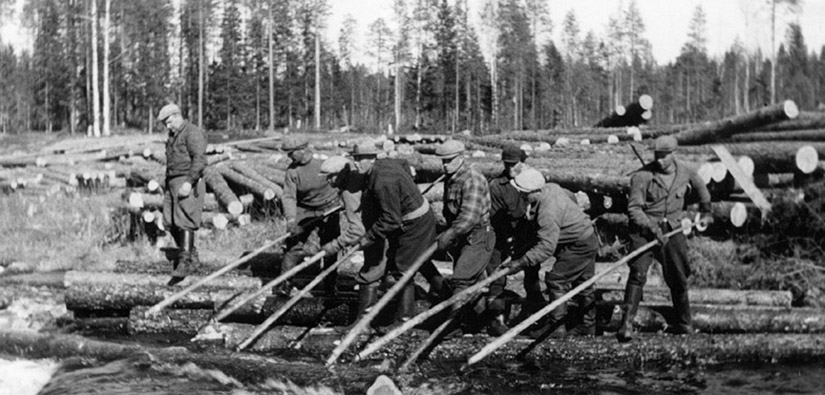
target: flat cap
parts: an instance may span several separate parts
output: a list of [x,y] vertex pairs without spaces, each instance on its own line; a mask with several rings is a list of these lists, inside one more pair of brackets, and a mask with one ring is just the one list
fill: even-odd
[[545,179],[541,172],[532,168],[526,168],[519,173],[511,182],[511,183],[518,191],[528,193],[536,191],[542,188],[545,184]]
[[463,143],[459,141],[455,140],[447,140],[436,148],[435,154],[443,159],[449,159],[453,158],[457,156],[465,151],[465,147]]
[[342,156],[333,156],[323,161],[320,167],[320,174],[323,175],[336,174],[342,171],[346,167],[350,160]]
[[508,163],[516,163],[525,161],[527,157],[526,152],[514,145],[511,145],[504,148],[502,152],[502,161]]
[[678,147],[678,143],[676,139],[672,136],[661,136],[655,139],[653,149],[658,152],[670,152],[674,151]]
[[367,143],[363,144],[356,144],[350,153],[351,157],[373,157],[378,155],[379,151],[374,144]]
[[308,146],[308,142],[305,138],[294,136],[290,136],[283,139],[281,150],[288,152],[296,150],[305,148]]
[[176,104],[170,103],[161,108],[158,114],[157,118],[159,122],[163,122],[172,115],[177,114],[181,114],[180,108]]

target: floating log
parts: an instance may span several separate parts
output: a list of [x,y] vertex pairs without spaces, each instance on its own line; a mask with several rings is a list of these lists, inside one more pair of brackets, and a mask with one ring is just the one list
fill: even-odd
[[267,186],[249,177],[234,170],[228,166],[215,166],[216,169],[227,181],[247,190],[252,193],[263,201],[269,201],[276,197],[276,193],[273,189],[267,188]]
[[[792,295],[790,291],[752,290],[734,290],[724,289],[690,288],[689,293],[689,298],[692,305],[729,305],[752,306],[791,307]],[[651,287],[645,286],[644,291],[644,302],[648,304],[672,304],[669,287]],[[604,302],[622,302],[624,298],[624,290],[597,290]]]
[[719,121],[703,123],[701,126],[692,128],[678,133],[675,136],[680,145],[695,145],[708,143],[722,140],[735,134],[750,131],[756,128],[781,121],[797,117],[798,113],[798,109],[793,101],[787,100],[784,102],[762,108],[749,113],[723,119]]
[[[166,286],[169,279],[168,275],[155,275],[97,272],[68,271],[65,276],[66,294],[66,308],[72,310],[128,310],[139,305],[153,305],[178,292],[181,288]],[[174,308],[211,309],[243,293],[257,290],[262,284],[260,280],[248,277],[221,277],[192,292],[174,304]],[[189,276],[177,286],[185,286],[202,278],[198,276]],[[259,305],[250,304],[248,308],[252,311],[261,309],[262,299]]]
[[[723,333],[727,334],[744,333],[825,333],[825,315],[821,309],[809,308],[798,308],[763,306],[717,305],[691,304],[692,325],[696,330],[706,333]],[[640,313],[645,310],[634,323],[648,331],[655,331],[666,328],[662,325],[665,321],[664,317],[672,315],[672,306],[668,304],[655,304],[643,303],[639,308]],[[605,322],[604,327],[609,329],[618,328],[621,321],[622,310],[614,308],[609,324]]]
[[229,214],[233,216],[239,216],[243,211],[243,205],[235,194],[215,167],[208,167],[204,171],[204,178],[209,186],[215,194],[218,200],[226,209]]
[[643,94],[635,101],[625,106],[618,105],[612,114],[598,122],[594,127],[616,127],[637,126],[646,122],[651,118],[650,112],[645,119],[645,112],[651,110],[653,105],[653,99],[649,95]]

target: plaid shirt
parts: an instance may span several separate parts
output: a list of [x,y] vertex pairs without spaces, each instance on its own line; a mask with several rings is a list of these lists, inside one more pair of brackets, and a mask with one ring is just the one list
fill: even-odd
[[444,192],[444,198],[443,215],[450,227],[447,231],[452,232],[457,237],[467,234],[477,226],[485,226],[490,224],[489,214],[491,209],[491,201],[488,183],[484,176],[472,165],[467,164],[448,179]]

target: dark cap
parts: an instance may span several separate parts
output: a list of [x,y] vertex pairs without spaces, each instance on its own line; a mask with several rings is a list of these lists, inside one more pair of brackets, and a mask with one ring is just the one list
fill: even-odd
[[366,143],[364,144],[356,144],[353,148],[350,154],[353,158],[364,157],[374,157],[378,155],[380,151],[373,145],[375,144]]
[[305,138],[297,137],[290,136],[285,138],[282,143],[281,149],[286,152],[290,152],[296,150],[305,148],[308,146],[308,142]]
[[525,151],[516,146],[511,145],[504,148],[501,155],[503,162],[508,163],[516,163],[525,161],[527,156]]
[[653,148],[655,152],[671,152],[675,151],[678,146],[677,140],[672,136],[661,136],[655,139]]

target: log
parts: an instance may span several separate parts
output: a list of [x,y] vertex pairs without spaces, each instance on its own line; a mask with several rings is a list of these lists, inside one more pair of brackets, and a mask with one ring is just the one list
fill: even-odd
[[230,167],[237,172],[253,180],[266,189],[271,190],[274,192],[276,198],[280,199],[283,194],[283,190],[281,186],[283,183],[280,185],[272,181],[264,176],[253,168],[238,162],[233,162]]
[[[163,195],[140,193],[142,192],[130,192],[125,198],[125,203],[130,212],[135,212],[141,209],[160,210],[162,211],[163,205]],[[207,212],[214,212],[219,210],[220,206],[216,198],[214,193],[207,193],[204,197],[204,203],[203,210]]]
[[[726,144],[724,145],[733,156],[747,156],[753,161],[754,167],[753,173],[792,173],[801,171],[797,159],[798,152],[804,148],[806,152],[803,156],[805,163],[813,163],[812,152],[816,152],[816,158],[825,157],[825,143],[789,142],[773,142],[771,143],[744,143]],[[704,155],[713,154],[711,146],[705,146],[680,147],[678,153],[692,155]]]
[[[689,299],[692,305],[729,305],[750,306],[791,307],[792,295],[790,291],[754,290],[740,290],[697,288],[690,288],[689,293]],[[672,303],[669,288],[663,286],[651,287],[645,286],[644,291],[644,303],[649,304],[655,304],[668,305]],[[621,303],[624,299],[624,290],[614,290],[596,289],[602,301]]]
[[[593,338],[578,338],[550,339],[538,345],[536,351],[527,358],[540,364],[569,364],[585,366],[603,366],[624,363],[643,363],[647,366],[680,365],[687,360],[712,365],[729,363],[756,362],[782,363],[815,361],[825,356],[825,341],[818,334],[773,334],[721,335],[699,334],[687,337],[652,334],[641,334],[638,343],[645,346],[619,344],[612,336],[600,336]],[[300,349],[303,354],[319,357],[325,355],[339,339],[339,335],[328,329],[309,330],[293,327],[277,327],[264,334],[251,348],[258,352],[268,352]],[[430,361],[458,361],[490,340],[488,336],[464,336],[446,340],[428,356]],[[412,331],[399,338],[386,352],[375,354],[377,362],[390,356],[405,357],[427,337],[427,332]],[[498,350],[487,360],[490,365],[511,364],[518,353],[531,343],[532,339],[518,337]],[[233,348],[251,333],[253,326],[241,324],[223,324],[217,329],[224,347]],[[367,336],[360,336],[359,341],[367,341]]]
[[715,142],[730,137],[735,134],[747,132],[759,127],[785,120],[797,117],[798,113],[798,109],[793,101],[787,100],[784,102],[762,108],[749,113],[731,117],[719,121],[711,122],[707,122],[698,127],[693,128],[677,133],[675,136],[680,145],[695,145]]
[[800,111],[798,116],[796,118],[782,121],[761,127],[757,130],[762,131],[796,131],[818,129],[825,129],[825,113],[810,111]]
[[227,166],[215,166],[216,170],[229,182],[240,188],[247,190],[263,201],[270,201],[276,196],[276,192],[257,181],[238,172]]
[[247,161],[245,164],[257,172],[270,181],[279,186],[283,187],[284,183],[285,175],[285,171],[269,165],[262,163]]
[[617,106],[612,114],[598,122],[594,127],[618,127],[637,126],[646,122],[651,118],[649,112],[646,119],[644,116],[645,112],[651,110],[653,104],[653,100],[649,95],[643,94],[635,101],[625,106]]
[[218,200],[226,209],[229,214],[233,216],[239,216],[243,211],[243,205],[235,194],[215,167],[208,167],[204,171],[204,179],[206,180],[207,184],[215,194]]
[[[745,174],[739,166],[737,162],[726,148],[721,145],[713,145],[711,148],[725,165],[731,175],[742,188],[747,195],[759,208],[764,216],[771,210],[771,205],[752,181],[750,175]],[[813,154],[815,158],[817,153],[814,150]],[[804,150],[811,147],[803,147],[802,150]]]
[[758,142],[781,141],[802,141],[813,142],[825,141],[825,129],[813,129],[809,130],[793,130],[785,131],[763,132],[751,132],[751,133],[735,135],[728,139],[728,141],[735,142]]
[[[167,286],[168,275],[156,275],[98,272],[68,271],[65,276],[66,296],[66,308],[72,310],[131,310],[134,306],[155,304],[176,293],[180,288]],[[223,277],[214,280],[178,301],[173,306],[177,308],[204,309],[214,309],[216,305],[224,303],[239,294],[253,291],[261,286],[261,280],[247,277]],[[181,286],[186,286],[202,278],[198,276],[187,276]],[[250,310],[261,309],[261,305],[255,307],[250,303]]]

